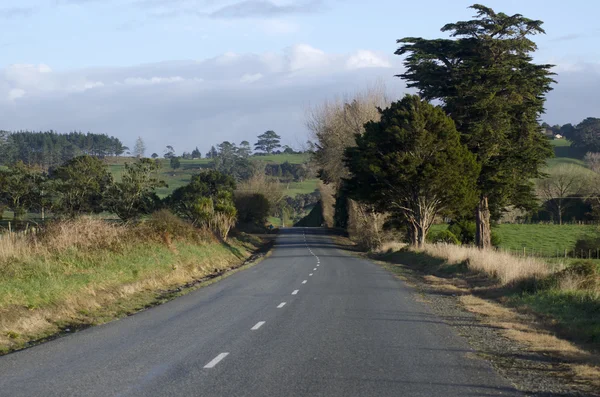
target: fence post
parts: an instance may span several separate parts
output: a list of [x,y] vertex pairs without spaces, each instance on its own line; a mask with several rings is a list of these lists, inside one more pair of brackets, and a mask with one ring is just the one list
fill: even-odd
[[567,250],[565,247],[564,252],[564,257],[566,260],[567,256]]
[[527,256],[526,255],[526,247],[523,247],[523,257]]

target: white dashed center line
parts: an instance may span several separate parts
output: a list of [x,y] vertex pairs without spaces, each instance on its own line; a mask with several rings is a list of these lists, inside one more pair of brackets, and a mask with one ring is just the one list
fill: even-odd
[[292,295],[297,295],[299,291],[300,290],[294,290],[292,293]]
[[308,283],[307,282],[307,280],[305,280],[301,283],[304,284]]
[[317,269],[318,268],[314,268],[313,271],[316,271]]
[[230,353],[226,352],[225,353],[221,353],[217,356],[214,359],[204,366],[205,369],[209,369],[214,367]]
[[310,273],[309,276],[313,276],[313,273]]
[[257,330],[265,324],[265,321],[260,321],[262,322],[259,322],[254,326],[250,329],[253,330]]
[[284,302],[280,303],[277,307],[277,308],[281,308],[285,306],[286,304],[286,302]]

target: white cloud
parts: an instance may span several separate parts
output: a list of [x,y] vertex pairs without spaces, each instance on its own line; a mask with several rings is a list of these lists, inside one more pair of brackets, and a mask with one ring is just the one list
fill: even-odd
[[254,74],[245,74],[241,77],[240,82],[245,83],[252,83],[257,81],[263,78],[263,76],[261,73],[258,73]]
[[371,51],[365,50],[360,50],[355,54],[350,57],[346,63],[347,68],[351,70],[363,68],[374,67],[388,68],[392,66],[389,61],[377,55]]
[[119,137],[128,145],[132,145],[138,135],[144,136],[149,151],[161,152],[166,144],[173,144],[178,152],[198,146],[204,152],[212,145],[225,140],[239,142],[245,139],[251,141],[257,135],[271,128],[282,135],[284,143],[294,145],[307,140],[304,119],[306,107],[332,96],[346,93],[382,77],[398,92],[403,86],[390,69],[373,67],[349,70],[345,65],[356,54],[331,54],[307,45],[297,45],[278,52],[255,54],[226,53],[214,58],[199,60],[165,62],[128,67],[87,69],[68,71],[52,71],[47,65],[15,65],[0,71],[0,106],[11,106],[11,111],[2,116],[2,128],[10,130],[26,129],[43,130],[52,129],[64,132],[79,130],[105,133]]
[[26,94],[26,91],[22,89],[18,88],[14,88],[16,89],[11,89],[8,94],[8,99],[11,101],[21,98]]
[[127,78],[124,80],[124,84],[129,85],[145,85],[166,84],[183,82],[185,79],[180,76],[174,76],[172,77],[162,77],[140,78],[139,77],[133,78]]
[[332,59],[325,54],[325,52],[305,44],[300,44],[292,47],[287,50],[287,59],[290,71],[325,68]]
[[[68,71],[54,71],[47,65],[13,65],[0,71],[0,106],[10,106],[11,111],[2,113],[2,128],[10,130],[26,129],[67,131],[80,130],[105,133],[119,137],[128,145],[132,145],[139,134],[143,136],[150,151],[161,152],[165,145],[172,144],[180,152],[197,146],[203,151],[224,140],[239,142],[244,139],[252,141],[255,136],[271,128],[283,136],[283,143],[295,145],[308,139],[304,120],[306,107],[334,96],[347,94],[378,79],[383,81],[390,89],[392,98],[398,98],[405,89],[404,81],[393,76],[402,72],[402,59],[366,50],[345,54],[331,54],[303,43],[281,51],[258,54],[227,53],[211,59],[167,62],[120,68],[99,68]],[[597,106],[597,94],[600,90],[600,69],[599,64],[558,63],[555,90],[548,95],[547,112],[542,118],[551,124],[576,123],[589,116],[600,116]]]

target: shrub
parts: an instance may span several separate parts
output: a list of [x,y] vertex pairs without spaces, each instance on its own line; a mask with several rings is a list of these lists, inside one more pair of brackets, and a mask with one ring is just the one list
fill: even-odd
[[579,261],[573,262],[570,266],[563,270],[564,273],[585,277],[599,276],[600,273],[596,264],[592,261],[586,260],[582,260],[584,261]]
[[574,248],[574,252],[575,256],[581,256],[584,258],[593,258],[597,257],[597,253],[600,248],[600,238],[596,237],[590,237],[582,239],[577,241]]
[[249,194],[236,192],[234,201],[238,214],[238,221],[241,223],[245,223],[264,224],[269,216],[270,208],[270,202],[264,194],[258,193]]
[[[450,223],[448,230],[457,237],[462,244],[466,245],[470,245],[475,243],[476,231],[476,225],[473,221],[465,219],[461,219]],[[491,234],[491,240],[492,246],[499,246],[501,242],[501,238],[496,232],[492,231]]]
[[600,272],[596,264],[593,261],[585,260],[574,262],[564,269],[539,280],[532,280],[527,284],[521,285],[521,289],[530,292],[534,292],[542,290],[578,290],[582,289],[587,290],[596,290],[600,289]]
[[502,241],[501,237],[494,231],[492,231],[491,234],[491,242],[492,246],[497,247],[499,247]]
[[466,245],[474,243],[475,239],[476,230],[476,226],[475,222],[468,220],[460,220],[454,221],[448,226],[448,231],[455,235],[461,243]]
[[348,218],[347,231],[350,239],[357,243],[361,248],[369,250],[375,249],[385,242],[390,240],[392,236],[391,232],[383,229],[389,214],[379,212],[371,205],[351,200],[347,200],[347,210]]
[[441,230],[443,231],[429,233],[426,240],[430,243],[442,243],[460,245],[461,243],[459,239],[453,233],[448,230]]
[[172,238],[176,239],[193,240],[199,240],[201,236],[199,230],[189,223],[174,214],[168,210],[163,209],[152,214],[146,221],[141,228],[142,233],[149,232],[155,236],[164,240]]

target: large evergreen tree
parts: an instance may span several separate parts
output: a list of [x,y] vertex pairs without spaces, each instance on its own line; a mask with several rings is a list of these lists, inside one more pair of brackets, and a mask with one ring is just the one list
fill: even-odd
[[435,107],[416,96],[408,95],[381,112],[381,121],[366,123],[364,135],[356,134],[356,147],[346,148],[345,162],[351,176],[344,185],[346,192],[352,198],[375,205],[379,210],[391,212],[402,224],[406,225],[411,242],[415,245],[423,245],[429,229],[437,215],[461,212],[476,201],[475,183],[479,168],[474,156],[460,141],[460,137],[453,122],[440,107]]
[[396,51],[396,55],[408,55],[405,59],[406,72],[398,76],[408,81],[408,86],[417,89],[425,100],[441,100],[446,111],[454,120],[464,142],[477,157],[482,169],[478,178],[479,200],[475,210],[478,247],[491,247],[490,217],[498,215],[507,204],[526,206],[534,199],[532,179],[540,176],[540,168],[553,153],[548,141],[542,134],[538,119],[544,109],[545,95],[551,88],[551,65],[540,65],[533,63],[531,54],[538,48],[529,36],[544,33],[541,21],[528,19],[519,14],[511,15],[495,12],[490,8],[478,4],[471,7],[477,11],[476,19],[449,24],[442,28],[442,32],[449,32],[453,39],[428,39],[407,37],[397,41],[403,45]]
[[281,147],[280,142],[281,137],[271,130],[270,130],[258,136],[258,141],[254,145],[256,150],[262,151],[270,154],[276,149]]

